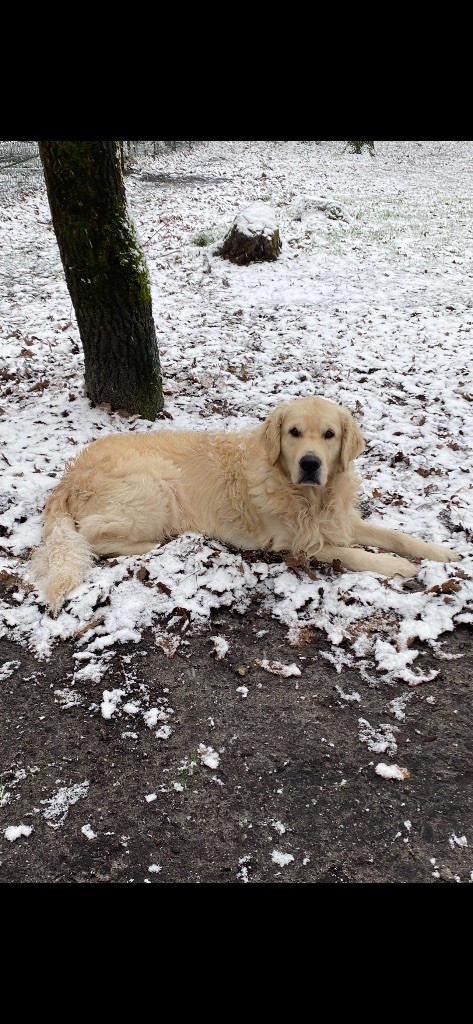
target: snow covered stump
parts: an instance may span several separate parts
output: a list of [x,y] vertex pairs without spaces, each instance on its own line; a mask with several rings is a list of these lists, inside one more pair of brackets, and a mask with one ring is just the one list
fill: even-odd
[[256,201],[236,215],[232,226],[225,236],[221,245],[215,253],[239,265],[247,265],[252,262],[273,261],[278,258],[282,245],[274,211],[264,201]]

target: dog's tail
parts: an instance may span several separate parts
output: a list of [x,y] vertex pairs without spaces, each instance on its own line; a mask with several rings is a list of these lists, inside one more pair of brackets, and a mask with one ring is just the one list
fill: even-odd
[[43,544],[31,554],[32,571],[40,597],[56,615],[59,612],[67,595],[81,583],[94,563],[96,557],[87,539],[77,531],[74,519],[66,509],[64,497],[53,493],[46,506]]

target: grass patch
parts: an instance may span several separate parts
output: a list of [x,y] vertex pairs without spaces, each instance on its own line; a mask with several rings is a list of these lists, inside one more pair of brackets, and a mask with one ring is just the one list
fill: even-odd
[[213,244],[216,240],[216,235],[209,231],[200,231],[192,240],[195,245],[199,247],[206,247]]

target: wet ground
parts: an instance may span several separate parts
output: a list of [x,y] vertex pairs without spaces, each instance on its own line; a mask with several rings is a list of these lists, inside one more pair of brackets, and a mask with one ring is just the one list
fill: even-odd
[[[72,685],[74,643],[61,641],[49,662],[40,662],[26,649],[3,639],[0,652],[9,674],[2,682],[0,802],[0,883],[270,883],[415,883],[440,884],[471,882],[473,829],[471,750],[473,660],[470,627],[458,627],[435,653],[426,647],[418,662],[440,671],[433,681],[414,687],[366,679],[350,668],[339,673],[321,654],[331,649],[320,633],[312,632],[297,650],[289,645],[286,628],[255,610],[243,616],[219,611],[206,632],[189,636],[173,657],[157,647],[151,632],[139,643],[117,647],[104,680]],[[147,721],[133,711],[133,697],[113,708],[105,693],[114,694],[132,674],[136,693],[145,693],[156,712]],[[267,669],[277,663],[298,668],[300,675],[277,675]],[[215,637],[223,638],[221,659]]]

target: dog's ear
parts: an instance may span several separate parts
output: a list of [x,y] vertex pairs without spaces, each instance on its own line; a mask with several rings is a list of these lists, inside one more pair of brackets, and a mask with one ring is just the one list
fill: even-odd
[[281,429],[284,412],[284,407],[278,405],[267,417],[263,423],[261,429],[261,438],[270,462],[274,465],[279,457],[281,444]]
[[365,450],[365,442],[360,429],[350,413],[345,411],[342,417],[342,444],[340,456],[342,471],[346,471],[350,463]]

